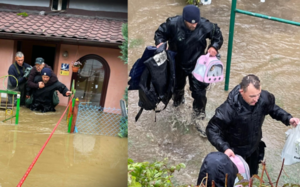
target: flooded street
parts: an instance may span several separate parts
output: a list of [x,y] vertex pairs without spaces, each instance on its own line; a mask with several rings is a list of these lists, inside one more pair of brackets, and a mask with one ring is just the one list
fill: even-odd
[[[58,127],[28,176],[23,185],[25,187],[41,186],[50,187],[56,186],[67,187],[71,186],[78,187],[88,186],[89,187],[114,187],[118,186],[123,187],[127,186],[127,139],[111,136],[103,136],[76,134],[68,134],[66,117],[65,116]],[[9,121],[0,124],[0,187],[15,187],[19,182],[38,153],[46,141],[66,107],[58,106],[55,112],[43,113],[33,112],[26,108],[21,107],[19,121],[19,125],[15,125]],[[1,122],[4,118],[4,111],[0,110]]]
[[[236,18],[230,78],[229,91],[239,84],[243,76],[252,73],[257,75],[261,79],[262,88],[274,94],[276,98],[276,104],[283,108],[294,116],[300,118],[299,86],[300,76],[299,60],[300,54],[300,36],[299,27],[253,17],[237,14]],[[135,161],[147,161],[162,160],[167,157],[173,163],[185,163],[188,167],[176,173],[172,184],[191,184],[195,185],[203,159],[207,154],[215,150],[208,140],[200,137],[196,129],[191,125],[192,99],[188,84],[185,89],[186,104],[174,109],[171,100],[166,110],[156,115],[156,123],[153,111],[144,111],[137,124],[134,119],[139,110],[138,103],[138,91],[129,91],[129,123],[128,156]],[[141,56],[146,46],[154,44],[154,33],[161,23],[171,16],[180,15],[185,4],[183,0],[148,1],[144,0],[130,0],[128,4],[129,20],[129,71],[137,59]],[[290,128],[267,115],[263,127],[263,140],[267,145],[265,157],[268,171],[271,177],[272,181],[276,181],[281,167],[281,152],[285,142],[285,132]],[[266,2],[240,0],[236,8],[299,22],[300,22],[300,3],[295,0],[282,1],[278,0],[266,0]],[[220,27],[224,38],[224,43],[220,51],[222,63],[226,66],[231,0],[221,1],[212,0],[212,4],[200,7],[201,16],[206,18]],[[206,110],[207,116],[206,122],[213,116],[216,108],[225,101],[229,92],[224,90],[224,81],[214,84],[207,93],[208,99]],[[300,184],[300,163],[283,167],[288,176],[282,175],[279,184],[282,185],[288,182]]]

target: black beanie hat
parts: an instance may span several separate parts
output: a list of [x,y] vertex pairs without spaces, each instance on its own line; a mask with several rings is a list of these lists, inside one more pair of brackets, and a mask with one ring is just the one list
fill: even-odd
[[198,23],[200,19],[200,12],[199,8],[193,5],[189,5],[185,6],[183,10],[183,14],[182,15],[184,20],[190,23]]
[[42,77],[44,75],[51,77],[52,74],[51,69],[47,68],[43,68],[41,72]]

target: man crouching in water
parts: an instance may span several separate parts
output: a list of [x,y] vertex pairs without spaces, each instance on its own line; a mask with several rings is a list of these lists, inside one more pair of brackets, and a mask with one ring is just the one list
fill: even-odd
[[[42,77],[41,77],[45,87],[44,87],[40,89],[34,89],[33,92],[33,101],[31,105],[30,104],[30,109],[33,111],[38,111],[45,112],[52,111],[56,111],[55,108],[56,105],[53,104],[53,95],[56,90],[58,90],[61,94],[65,96],[69,96],[72,92],[68,90],[66,86],[60,82],[58,81],[51,85],[50,86],[47,84],[51,77],[51,69],[47,68],[43,68],[41,72]],[[39,81],[41,80],[36,80]]]

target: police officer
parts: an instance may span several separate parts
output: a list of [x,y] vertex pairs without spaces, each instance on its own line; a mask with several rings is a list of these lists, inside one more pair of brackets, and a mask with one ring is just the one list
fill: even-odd
[[[21,52],[17,52],[15,56],[15,62],[9,67],[8,74],[13,76],[9,76],[7,85],[7,89],[17,91],[19,91],[21,95],[20,101],[20,105],[24,105],[25,103],[25,99],[26,83],[27,79],[24,75],[26,69],[31,67],[29,64],[25,63],[24,62],[24,54]],[[9,102],[12,103],[12,95],[10,94],[8,94]],[[16,97],[15,100],[13,104],[16,104]]]
[[[211,56],[216,56],[223,43],[223,37],[219,27],[215,24],[211,23],[207,19],[200,17],[200,12],[199,8],[193,5],[188,5],[184,7],[182,16],[177,16],[168,18],[165,23],[161,24],[155,33],[155,44],[159,47],[163,43],[168,41],[169,49],[178,53],[175,58],[176,66],[176,79],[175,88],[173,96],[173,105],[176,107],[183,103],[184,103],[184,88],[186,84],[186,77],[190,78],[189,79],[190,90],[192,91],[192,97],[194,98],[193,107],[193,119],[204,119],[205,115],[205,109],[207,100],[206,95],[206,89],[209,84],[200,82],[193,77],[192,72],[199,57],[204,54],[207,46],[206,39],[210,39],[211,43],[208,47],[208,51]],[[204,137],[205,135],[205,128],[200,127],[195,124],[197,128]]]

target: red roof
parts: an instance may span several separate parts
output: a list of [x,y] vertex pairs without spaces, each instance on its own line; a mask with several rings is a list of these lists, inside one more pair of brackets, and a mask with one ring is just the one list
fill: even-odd
[[40,15],[32,14],[27,17],[19,16],[15,13],[11,12],[0,12],[0,34],[2,32],[24,34],[29,34],[52,37],[60,37],[78,39],[82,39],[84,40],[108,43],[113,43],[118,44],[124,41],[122,34],[121,28],[123,23],[127,21],[91,17],[83,16],[71,16],[49,15]]

